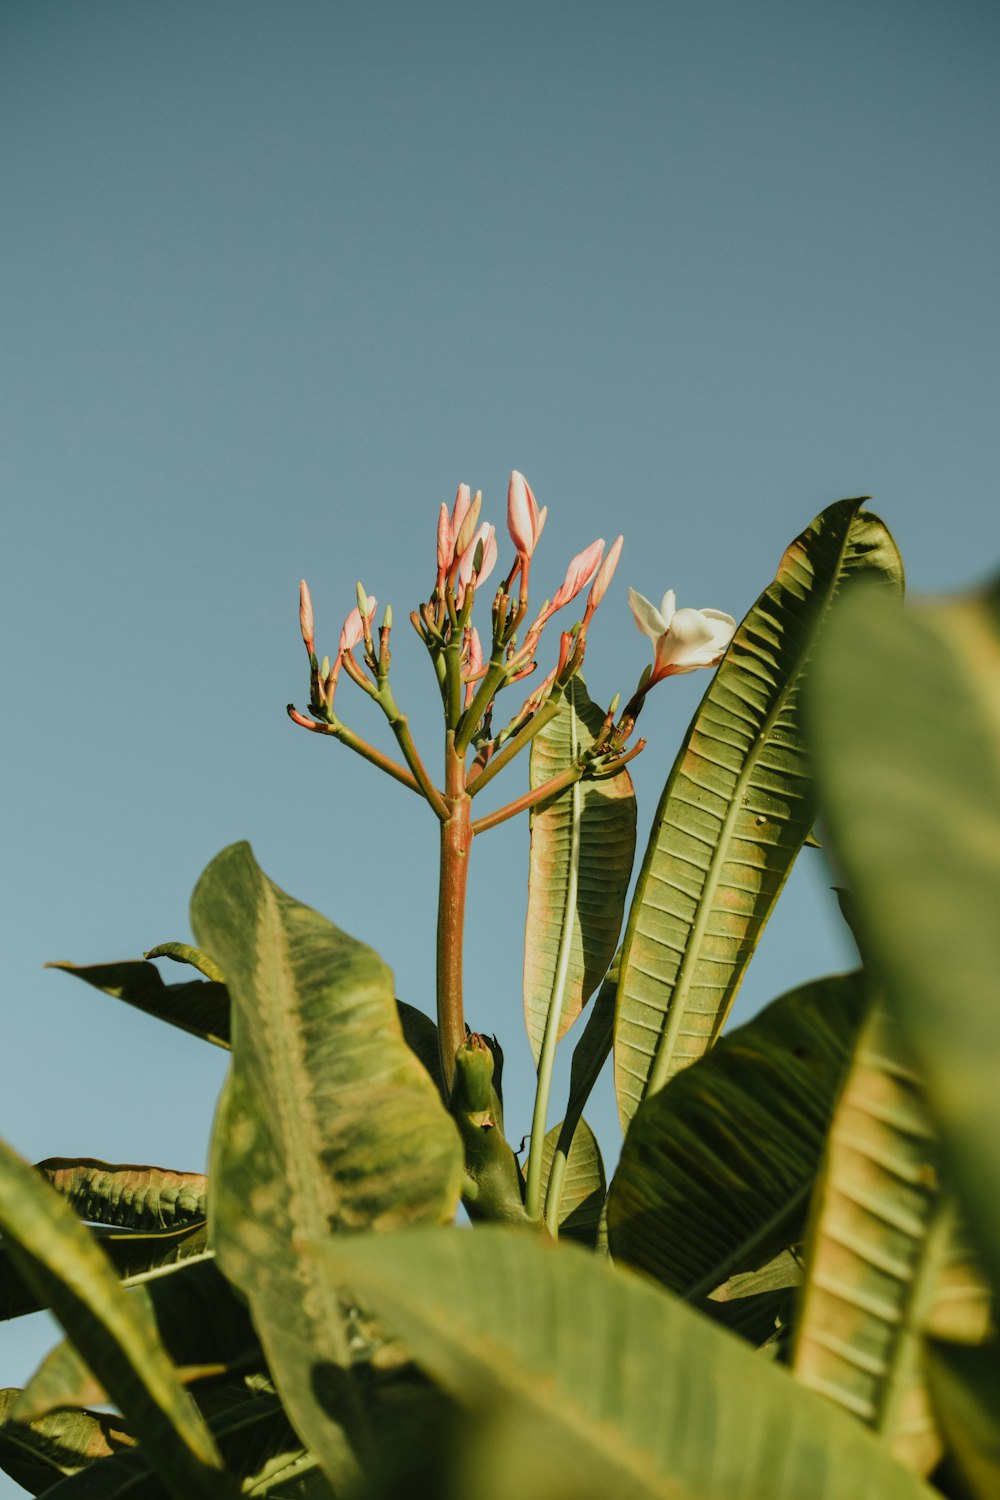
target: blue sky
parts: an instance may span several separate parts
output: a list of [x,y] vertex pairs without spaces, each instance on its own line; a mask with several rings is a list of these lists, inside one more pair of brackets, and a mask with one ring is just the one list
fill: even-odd
[[[308,693],[295,613],[298,578],[311,582],[322,639],[332,644],[360,578],[401,620],[432,586],[436,508],[463,480],[484,488],[489,517],[501,525],[508,470],[523,469],[551,514],[535,572],[545,589],[592,537],[625,534],[624,561],[592,634],[586,676],[597,698],[631,688],[647,657],[625,607],[625,586],[741,615],[771,576],[785,544],[828,502],[869,493],[901,544],[912,590],[949,590],[982,580],[998,561],[998,346],[1000,14],[992,4],[883,0],[856,3],[460,4],[6,3],[0,14],[0,329],[5,506],[4,914],[7,998],[0,1131],[32,1159],[66,1153],[200,1169],[225,1057],[41,967],[46,960],[109,961],[188,934],[187,901],[200,870],[223,845],[246,836],[272,878],[384,953],[403,998],[431,1009],[436,827],[428,809],[337,747],[292,728],[283,705]],[[470,1019],[506,1042],[514,1130],[528,1129],[530,1060],[519,1009],[528,826],[522,821],[487,834],[474,862],[467,983]],[[850,962],[818,855],[804,855],[737,1002],[741,1016],[792,984]],[[700,673],[659,688],[643,716],[649,747],[635,766],[642,840],[677,744],[708,678]],[[428,748],[439,732],[432,680],[417,639],[397,629],[396,693]],[[34,1321],[0,1328],[0,1384],[20,1383],[46,1344]],[[593,1121],[615,1154],[614,1106],[606,1086]],[[350,721],[379,735],[359,694]]]

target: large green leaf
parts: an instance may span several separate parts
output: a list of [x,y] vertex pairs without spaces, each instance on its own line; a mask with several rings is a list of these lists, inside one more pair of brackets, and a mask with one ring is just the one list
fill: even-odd
[[607,1201],[610,1252],[693,1300],[701,1299],[735,1274],[754,1270],[803,1238],[810,1196],[822,1156],[830,1117],[867,1003],[860,973],[816,980],[779,998],[643,1103],[632,1122]]
[[895,545],[881,521],[860,509],[860,500],[844,500],[826,508],[785,552],[775,579],[746,616],[707,691],[673,767],[655,817],[624,939],[615,1039],[617,1104],[625,1128],[642,1100],[707,1050],[721,1029],[759,937],[815,816],[814,794],[800,732],[799,691],[814,644],[845,581],[860,576],[873,576],[895,591],[902,587],[902,568]]
[[831,1125],[829,1143],[814,1205],[801,1305],[797,1316],[792,1366],[797,1377],[870,1425],[899,1460],[926,1474],[940,1457],[940,1444],[931,1413],[922,1366],[922,1340],[947,1254],[948,1226],[941,1193],[939,1148],[918,1080],[908,1062],[895,1025],[880,1007],[875,1008],[865,1025]]
[[189,1225],[205,1219],[207,1214],[205,1195],[206,1180],[203,1174],[180,1172],[149,1166],[109,1163],[89,1158],[51,1158],[37,1164],[37,1169],[66,1199],[79,1217],[90,1222],[141,1231],[162,1231]]
[[[474,1230],[420,1230],[379,1237],[338,1237],[315,1249],[328,1274],[345,1282],[404,1339],[417,1361],[472,1414],[505,1411],[521,1441],[490,1452],[501,1471],[478,1466],[491,1496],[516,1493],[524,1500],[566,1495],[585,1500],[612,1495],[618,1500],[817,1500],[929,1500],[930,1491],[886,1454],[863,1427],[797,1384],[782,1367],[760,1360],[750,1348],[642,1278],[616,1270],[576,1246],[493,1226]],[[525,1487],[506,1485],[512,1463]]]
[[[613,778],[579,781],[551,800],[537,805],[530,814],[530,852],[524,971],[524,1000],[527,1031],[536,1061],[540,1058],[550,1005],[559,1004],[557,1039],[567,1032],[608,970],[618,942],[635,849],[637,804],[630,776],[625,769]],[[533,790],[579,761],[581,755],[591,748],[604,723],[605,713],[591,700],[579,676],[569,683],[554,719],[533,739],[530,757],[530,785]]]
[[334,1232],[444,1221],[456,1211],[462,1175],[461,1143],[434,1085],[403,1039],[389,971],[376,954],[273,885],[257,866],[247,844],[225,849],[204,872],[192,899],[192,924],[197,941],[228,977],[233,1019],[233,1061],[212,1138],[212,1229],[222,1270],[247,1296],[279,1390],[304,1443],[318,1456],[332,1482],[342,1471],[348,1445],[365,1445],[359,1403],[347,1369],[349,1359],[337,1289],[299,1249]]
[[219,1046],[228,1047],[230,1035],[229,999],[225,986],[215,981],[198,980],[169,985],[164,982],[154,963],[140,961],[125,961],[119,963],[79,966],[65,962],[53,963],[47,966],[64,971],[148,1014]]
[[982,595],[917,610],[888,609],[875,597],[852,600],[818,658],[811,708],[812,744],[830,836],[854,892],[858,933],[866,959],[877,970],[889,1004],[897,1014],[927,1089],[928,1100],[995,1290],[1000,1288],[1000,1099],[995,1066],[1000,1053],[1000,1006],[997,1002],[1000,938],[1000,586]]
[[35,1171],[5,1144],[0,1143],[0,1228],[18,1255],[19,1267],[73,1339],[142,1442],[168,1488],[182,1500],[192,1496],[215,1500],[227,1492],[218,1452],[189,1395],[181,1388],[140,1291],[125,1293],[104,1253],[66,1204]]

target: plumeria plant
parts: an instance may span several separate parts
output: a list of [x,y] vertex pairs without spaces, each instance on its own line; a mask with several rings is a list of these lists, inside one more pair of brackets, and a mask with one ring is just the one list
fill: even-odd
[[[550,1044],[542,1047],[525,1183],[492,1107],[460,1107],[491,1086],[494,1051],[466,1026],[463,995],[463,933],[473,838],[521,813],[550,806],[576,785],[621,779],[614,792],[626,820],[632,821],[632,790],[624,768],[645,746],[641,738],[629,747],[647,691],[667,675],[718,665],[736,627],[734,618],[717,610],[675,609],[672,590],[658,611],[632,589],[628,597],[637,627],[653,641],[654,656],[623,710],[616,696],[593,734],[592,707],[580,680],[591,622],[611,583],[623,549],[620,535],[606,553],[600,538],[571,559],[561,586],[532,613],[530,587],[531,565],[547,516],[523,475],[514,470],[508,486],[507,527],[514,554],[508,570],[492,597],[488,658],[473,620],[477,593],[482,596],[499,557],[494,525],[480,521],[482,494],[460,484],[451,513],[443,503],[438,516],[435,582],[429,601],[410,613],[410,620],[430,656],[444,709],[443,786],[433,784],[390,686],[392,610],[387,607],[376,636],[374,618],[377,601],[358,582],[357,602],[342,626],[335,659],[316,657],[313,603],[307,582],[300,583],[299,625],[310,665],[309,717],[289,704],[289,716],[304,729],[333,737],[423,798],[441,824],[436,979],[439,1060],[445,1098],[455,1098],[455,1117],[467,1127],[466,1205],[476,1215],[502,1219],[539,1218],[542,1161],[553,1063],[568,987],[572,990],[572,916],[567,925],[564,952],[545,1006]],[[574,753],[548,775],[533,775],[531,788],[487,815],[473,816],[477,796],[561,715],[580,719]],[[393,761],[347,726],[334,709],[341,671],[382,709],[399,747],[403,763]],[[558,614],[587,591],[580,619],[559,634],[556,664],[502,725],[493,722],[503,691],[533,677],[546,626]],[[546,1217],[557,1231],[562,1172],[551,1181]],[[619,908],[625,893],[619,878],[605,896]],[[528,926],[545,918],[533,908]]]
[[[425,801],[440,828],[435,1019],[407,1003],[379,956],[268,880],[245,842],[222,851],[200,877],[190,906],[194,940],[159,943],[139,960],[60,969],[231,1054],[204,1174],[71,1156],[29,1165],[0,1145],[0,1308],[10,1318],[49,1306],[67,1333],[23,1388],[0,1392],[0,1463],[31,1493],[62,1500],[260,1496],[280,1500],[510,1500],[728,1500],[993,1499],[1000,1493],[999,1361],[991,1304],[1000,1276],[1000,1114],[985,1057],[999,1050],[995,901],[1000,882],[1000,607],[997,592],[918,613],[901,607],[902,565],[888,529],[856,499],[831,504],[784,551],[775,577],[743,619],[628,592],[633,619],[653,651],[628,698],[595,704],[582,677],[589,632],[619,564],[623,540],[586,546],[540,605],[530,586],[547,514],[517,471],[507,493],[508,556],[467,485],[439,512],[432,589],[409,617],[427,652],[443,711],[443,756],[420,753],[391,679],[393,615],[360,585],[331,657],[318,655],[311,592],[301,583],[298,618],[310,665],[308,708],[288,707],[294,724],[346,746]],[[479,836],[524,812],[530,825],[523,1009],[537,1074],[533,1117],[507,1132],[500,1047],[480,994],[470,1030],[463,992],[463,914]],[[733,999],[777,898],[821,810],[841,873],[841,901],[863,955],[858,969],[805,982],[725,1034]],[[644,747],[635,730],[648,691],[668,677],[704,668],[713,675],[668,773],[629,902],[638,820],[629,763]],[[624,1145],[610,1184],[584,1109],[611,1051]],[[384,753],[345,720],[344,676],[386,716],[399,756]],[[551,1106],[555,1051],[573,1034],[569,1095],[561,1112]],[[498,808],[480,812],[479,794],[516,763],[528,771]],[[165,982],[159,962],[187,966],[182,982]],[[524,1129],[530,1144],[523,1165],[509,1143]]]

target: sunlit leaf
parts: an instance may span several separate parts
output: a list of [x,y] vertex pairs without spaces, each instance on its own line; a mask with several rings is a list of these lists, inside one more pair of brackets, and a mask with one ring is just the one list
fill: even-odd
[[[602,979],[615,953],[635,851],[636,807],[632,781],[626,769],[612,778],[580,781],[532,810],[524,973],[524,1002],[528,1036],[537,1062],[540,1055],[550,1004],[556,994],[560,1007],[557,1037],[564,1035]],[[592,702],[580,677],[569,683],[555,718],[533,739],[530,760],[530,785],[533,790],[577,761],[592,746],[604,723],[605,712]]]
[[298,1432],[334,1482],[355,1448],[366,1447],[365,1424],[349,1370],[349,1356],[337,1288],[298,1247],[336,1232],[447,1220],[457,1206],[463,1166],[460,1140],[429,1076],[404,1042],[389,972],[376,954],[282,891],[263,875],[245,843],[220,853],[204,873],[192,899],[192,925],[198,942],[226,974],[233,1007],[233,1062],[214,1130],[211,1165],[213,1234],[222,1269],[247,1297],[276,1382]]
[[202,1174],[178,1172],[156,1167],[127,1164],[112,1164],[89,1158],[50,1158],[37,1164],[37,1169],[67,1201],[80,1218],[96,1223],[140,1231],[159,1231],[182,1227],[205,1219],[207,1212],[205,1197],[206,1179]]
[[[519,1441],[490,1449],[490,1461],[481,1465],[485,1493],[631,1500],[820,1500],[929,1500],[930,1491],[885,1453],[864,1427],[795,1382],[784,1370],[644,1279],[615,1269],[576,1246],[492,1225],[469,1232],[455,1229],[405,1231],[387,1236],[335,1237],[315,1249],[330,1276],[344,1281],[403,1338],[416,1360],[474,1416],[505,1412]],[[511,1488],[512,1468],[524,1486]]]
[[996,998],[1000,968],[1000,587],[981,595],[916,610],[889,609],[876,597],[851,599],[818,658],[810,707],[811,739],[831,841],[852,888],[859,941],[902,1027],[925,1085],[930,1110],[947,1152],[948,1164],[995,1290],[1000,1290],[1000,1103],[996,1066],[1000,1051],[1000,1008]]
[[815,816],[815,798],[800,731],[799,693],[814,645],[845,582],[862,576],[875,577],[891,592],[902,588],[902,569],[896,547],[881,521],[860,509],[861,500],[845,500],[828,507],[785,551],[775,579],[745,617],[707,691],[676,760],[657,810],[624,938],[615,1040],[616,1087],[621,1120],[626,1129],[640,1102],[709,1048],[721,1029],[761,933]]

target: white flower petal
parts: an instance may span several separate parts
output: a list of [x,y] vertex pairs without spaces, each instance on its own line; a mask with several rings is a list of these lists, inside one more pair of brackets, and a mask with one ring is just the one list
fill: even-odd
[[651,602],[631,587],[628,592],[629,605],[638,629],[655,642],[667,631],[667,625],[660,613]]
[[669,628],[676,608],[676,595],[673,589],[667,590],[662,599],[659,612],[664,622],[664,628]]

